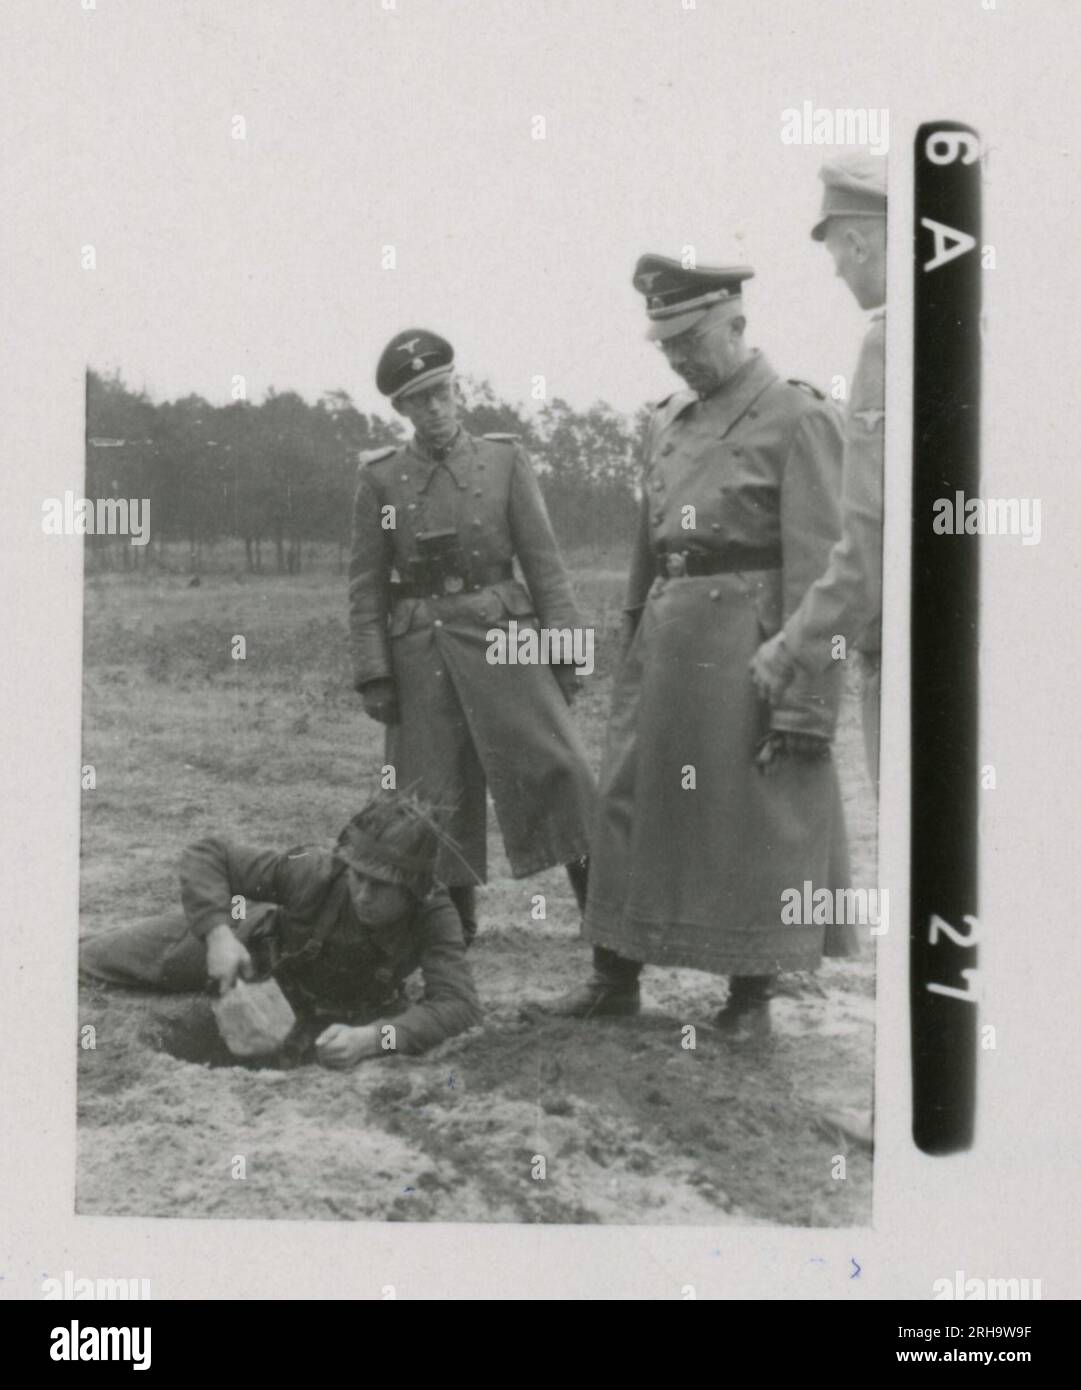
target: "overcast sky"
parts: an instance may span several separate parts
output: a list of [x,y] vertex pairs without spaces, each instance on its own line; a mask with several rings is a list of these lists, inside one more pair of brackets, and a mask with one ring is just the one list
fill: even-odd
[[[863,318],[808,232],[819,201],[818,168],[827,150],[781,143],[782,112],[809,100],[821,107],[888,107],[895,61],[881,3],[786,6],[784,14],[729,0],[556,0],[372,0],[151,5],[99,0],[96,9],[69,17],[83,26],[86,86],[69,94],[86,181],[53,194],[70,200],[70,232],[97,252],[91,361],[162,399],[193,391],[226,402],[234,375],[243,375],[251,400],[271,386],[316,398],[326,389],[345,388],[363,409],[385,408],[373,385],[374,364],[384,342],[402,326],[432,326],[455,342],[461,369],[488,379],[508,399],[528,400],[534,375],[578,407],[601,397],[627,412],[679,385],[644,334],[643,304],[629,282],[635,260],[644,250],[676,255],[691,244],[700,263],[747,262],[758,271],[745,296],[750,335],[785,373],[823,383],[854,365]],[[395,250],[396,269],[381,266],[387,245]],[[546,139],[532,138],[537,116],[546,121]]]

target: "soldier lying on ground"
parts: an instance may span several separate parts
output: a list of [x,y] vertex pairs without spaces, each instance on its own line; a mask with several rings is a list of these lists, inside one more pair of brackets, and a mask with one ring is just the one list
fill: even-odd
[[[316,1059],[326,1067],[343,1068],[388,1051],[419,1053],[479,1022],[481,1012],[467,960],[459,917],[444,888],[433,884],[433,871],[441,835],[419,803],[401,794],[383,793],[372,800],[343,830],[334,849],[306,846],[282,854],[245,848],[221,837],[203,839],[184,850],[180,871],[183,912],[162,915],[82,939],[79,964],[84,975],[113,984],[171,991],[211,990],[223,997],[239,979],[275,979],[296,1015],[296,1025],[272,1064],[289,1065]],[[404,980],[419,968],[424,982],[424,997],[412,1003],[403,994]]]

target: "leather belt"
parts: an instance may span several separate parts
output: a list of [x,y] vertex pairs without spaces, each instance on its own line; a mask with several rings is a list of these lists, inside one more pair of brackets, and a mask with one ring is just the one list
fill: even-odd
[[473,565],[466,574],[452,573],[416,577],[390,582],[390,596],[392,600],[398,598],[438,598],[480,591],[493,585],[513,579],[513,566],[509,561],[487,565]]
[[778,547],[729,547],[718,551],[693,550],[662,552],[656,554],[656,574],[661,578],[697,577],[736,572],[781,568],[781,553]]

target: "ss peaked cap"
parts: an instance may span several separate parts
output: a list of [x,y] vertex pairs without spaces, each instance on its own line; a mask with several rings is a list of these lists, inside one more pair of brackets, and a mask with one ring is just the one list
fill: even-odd
[[414,390],[450,375],[453,369],[454,349],[448,341],[432,331],[419,328],[411,328],[398,333],[385,347],[377,364],[376,383],[379,391],[393,400],[402,398]]
[[746,266],[712,267],[701,266],[686,268],[679,260],[648,253],[637,261],[633,278],[634,287],[645,296],[650,326],[647,337],[657,340],[672,337],[692,327],[713,305],[741,298],[743,282],[753,277],[753,268]]

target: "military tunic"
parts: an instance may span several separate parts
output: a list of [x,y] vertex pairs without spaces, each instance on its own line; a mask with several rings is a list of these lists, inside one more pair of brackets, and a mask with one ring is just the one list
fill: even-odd
[[[824,568],[839,533],[840,429],[835,408],[808,389],[781,380],[758,352],[707,400],[682,391],[655,409],[646,440],[641,521],[629,578],[628,608],[639,624],[616,680],[594,834],[589,897],[583,930],[586,939],[634,959],[748,976],[817,966],[823,947],[823,927],[783,925],[782,890],[811,880],[815,888],[846,886],[847,854],[838,784],[832,762],[781,758],[767,777],[753,765],[759,744],[771,729],[831,737],[836,724],[841,671],[799,676],[773,710],[757,697],[747,666],[760,643],[774,634]],[[657,551],[681,552],[692,546],[725,572],[657,578]],[[852,933],[843,930],[829,941],[830,951],[852,950]]]
[[[518,878],[586,855],[596,787],[583,746],[553,672],[546,665],[491,664],[489,632],[507,627],[570,630],[583,626],[535,476],[522,447],[511,441],[474,437],[461,430],[446,457],[437,463],[417,441],[380,455],[360,468],[354,507],[349,593],[356,687],[383,676],[396,680],[401,722],[387,727],[385,760],[395,768],[397,785],[451,811],[446,828],[461,853],[441,848],[436,877],[451,886],[487,878],[486,788],[490,790],[512,873]],[[420,553],[418,535],[448,529],[456,532],[463,556],[483,584],[477,590],[421,596],[395,595],[391,578],[405,576]],[[524,583],[511,572],[516,559]]]
[[864,670],[863,695],[863,726],[869,767],[874,781],[878,782],[879,674],[881,642],[885,404],[884,385],[885,308],[873,313],[854,374],[845,428],[842,493],[842,538],[832,551],[826,572],[812,585],[794,614],[785,623],[785,646],[797,664],[810,671],[822,671],[831,661],[833,640],[838,634],[862,654]]

